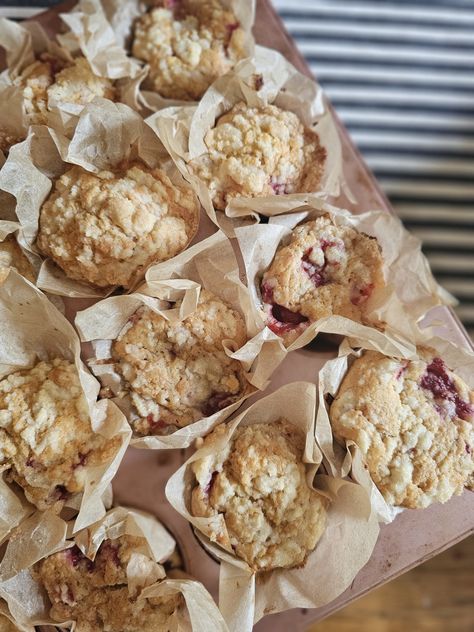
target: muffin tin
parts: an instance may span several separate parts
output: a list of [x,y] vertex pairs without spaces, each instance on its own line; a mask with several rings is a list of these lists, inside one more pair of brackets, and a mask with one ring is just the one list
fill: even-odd
[[[392,524],[382,525],[379,539],[369,562],[358,574],[350,587],[336,599],[322,608],[309,610],[297,609],[266,617],[255,626],[255,630],[281,632],[291,629],[301,631],[364,594],[435,555],[474,532],[474,494],[466,490],[463,495],[452,499],[444,505],[436,504],[422,511],[405,510]],[[113,482],[115,502],[146,510],[156,515],[170,529],[177,541],[184,560],[186,570],[204,584],[213,596],[217,598],[219,565],[201,546],[188,523],[171,508],[165,498],[164,485],[171,475],[186,459],[188,450],[168,450],[154,451],[129,448]],[[341,196],[336,202],[355,213],[365,209],[381,208],[388,213],[393,212],[348,136],[347,132],[339,122],[346,176],[349,186],[359,203],[355,204]],[[327,360],[337,356],[337,347],[328,340],[319,339],[308,347],[295,351],[288,355],[273,375],[270,386],[264,392],[252,397],[251,403],[290,381],[303,380],[315,382],[319,370]],[[309,70],[268,0],[258,0],[255,30],[257,43],[277,49],[303,73],[310,75]],[[474,350],[471,341],[452,310],[447,307],[437,307],[428,313],[425,322],[437,324],[437,333],[464,348]],[[57,13],[70,9],[75,2],[67,2],[52,10],[42,14],[36,18],[50,33],[56,33],[61,25]],[[200,228],[199,235],[201,239],[215,231],[207,220]],[[247,401],[239,411],[249,406]]]

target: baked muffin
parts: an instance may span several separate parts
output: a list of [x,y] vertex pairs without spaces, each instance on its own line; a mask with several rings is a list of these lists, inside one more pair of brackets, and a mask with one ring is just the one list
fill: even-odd
[[5,127],[0,125],[0,156],[2,153],[5,157],[13,145],[18,143],[24,140],[25,135],[19,135],[13,132]]
[[[308,486],[303,458],[305,439],[287,420],[281,419],[269,424],[259,424],[237,427],[226,449],[219,453],[194,462],[191,466],[197,481],[192,493],[191,512],[193,516],[211,518],[219,515],[223,517],[227,531],[213,533],[211,539],[225,546],[231,546],[237,556],[243,559],[254,571],[266,571],[278,568],[291,568],[303,565],[307,556],[315,547],[325,528],[326,520],[326,500]],[[211,448],[226,430],[225,425],[220,425],[204,439],[204,447]]]
[[4,280],[8,274],[8,271],[10,267],[14,268],[23,276],[33,283],[35,282],[36,276],[33,267],[30,262],[24,254],[13,236],[9,235],[3,242],[0,242],[0,283]]
[[92,174],[78,166],[72,167],[57,180],[51,193],[41,208],[37,241],[38,248],[45,255],[50,256],[68,277],[100,287],[119,286],[130,287],[151,263],[163,261],[176,255],[186,247],[196,232],[199,216],[199,208],[191,189],[175,186],[160,168],[153,169],[139,162]]
[[10,621],[10,619],[0,613],[0,632],[20,632],[20,630],[15,624]]
[[48,108],[50,101],[54,100],[85,105],[90,102],[96,97],[101,97],[114,100],[116,95],[112,80],[94,75],[87,60],[83,57],[79,57],[70,63],[43,52],[36,61],[26,68],[14,82],[23,89],[24,103],[26,112],[29,116],[31,124],[46,124]]
[[213,81],[230,70],[238,60],[245,57],[245,34],[232,11],[225,8],[219,0],[164,0],[136,21],[134,29],[133,55],[149,64],[149,73],[145,86],[166,98],[185,100],[199,100]]
[[261,293],[267,325],[288,344],[294,341],[310,323],[331,315],[340,315],[365,324],[377,324],[367,318],[372,291],[385,287],[382,256],[377,240],[346,226],[335,226],[327,214],[314,220],[303,223],[295,228],[288,242],[280,245],[270,266],[264,273],[261,284]]
[[51,507],[59,510],[68,496],[84,490],[84,468],[102,464],[116,449],[116,442],[108,440],[92,431],[87,404],[74,364],[62,359],[38,362],[33,368],[17,371],[0,380],[0,470],[6,471],[7,480],[15,482],[23,488],[26,498],[42,511]]
[[52,604],[49,616],[57,622],[76,621],[75,632],[155,632],[159,630],[168,630],[168,618],[182,605],[182,598],[179,593],[158,598],[140,599],[128,587],[127,567],[133,556],[140,565],[140,571],[147,572],[147,584],[151,585],[162,577],[161,567],[147,556],[143,548],[144,538],[122,536],[118,538],[104,541],[99,548],[93,561],[83,555],[77,546],[56,553],[37,563],[35,570],[39,580],[43,585]]
[[224,210],[228,202],[237,197],[255,197],[317,191],[324,167],[326,152],[320,144],[318,135],[313,131],[304,127],[296,114],[273,105],[251,107],[241,101],[219,118],[213,128],[208,131],[204,139],[208,152],[190,162],[190,170],[206,183],[215,207],[220,210]]
[[115,369],[123,379],[123,395],[130,395],[133,411],[132,427],[135,434],[141,436],[165,434],[219,411],[242,397],[248,388],[242,365],[225,354],[223,341],[232,341],[238,349],[247,341],[245,324],[241,315],[216,296],[204,289],[200,293],[199,302],[194,312],[182,321],[171,322],[144,306],[135,313],[112,346],[112,358],[115,364]]
[[395,359],[372,351],[365,352],[360,359],[356,359],[348,371],[330,408],[330,419],[335,436],[340,440],[352,440],[357,444],[365,457],[370,475],[389,505],[413,508],[425,507],[435,502],[445,502],[455,495],[461,494],[465,486],[473,488],[474,482],[474,394],[462,380],[447,368],[443,360],[427,349],[421,349],[418,359],[412,361]]

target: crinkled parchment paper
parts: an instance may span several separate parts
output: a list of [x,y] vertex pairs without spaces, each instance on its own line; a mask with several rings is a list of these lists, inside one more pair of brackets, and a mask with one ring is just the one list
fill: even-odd
[[[0,379],[18,370],[31,367],[38,361],[58,358],[64,358],[75,363],[90,413],[92,430],[110,440],[118,441],[116,449],[106,462],[99,466],[84,468],[84,492],[70,497],[66,502],[66,507],[70,507],[78,513],[74,526],[77,530],[101,518],[105,512],[104,504],[109,494],[109,483],[117,470],[130,439],[130,428],[123,415],[113,403],[107,400],[96,402],[100,384],[85,368],[80,358],[80,341],[72,326],[43,294],[11,268],[7,277],[0,286],[0,321],[2,325],[0,332]],[[0,540],[27,515],[34,509],[0,477],[0,502],[1,506],[0,529]]]
[[[140,160],[150,167],[160,167],[177,186],[188,186],[174,166],[159,139],[138,114],[126,105],[97,98],[82,110],[74,135],[71,140],[45,126],[33,126],[26,141],[12,147],[7,160],[0,172],[0,190],[13,195],[16,200],[16,218],[20,225],[18,240],[19,245],[37,257],[41,256],[35,245],[41,207],[51,191],[54,181],[73,165],[79,165],[91,173],[110,168],[124,161]],[[42,257],[43,261],[37,281],[38,287],[52,294],[74,298],[99,298],[112,292],[114,288],[100,288],[68,278],[64,272],[49,259]],[[199,228],[199,207],[196,200],[196,216],[189,242]],[[143,279],[144,270],[136,279],[137,284]],[[3,210],[0,206],[0,219],[13,219],[3,216]]]
[[[328,399],[335,396],[349,368],[355,359],[361,356],[365,350],[374,350],[391,357],[412,359],[416,358],[416,347],[412,347],[411,352],[404,354],[401,349],[397,351],[398,342],[386,336],[385,343],[370,335],[363,339],[353,340],[347,339],[343,341],[339,349],[338,358],[328,361],[319,373],[318,400],[318,407],[316,423],[316,438],[324,456],[324,462],[333,475],[343,477],[350,476],[367,490],[374,513],[382,523],[390,523],[404,508],[388,505],[374,483],[364,465],[364,457],[354,441],[346,441],[344,447],[337,443],[333,435],[328,413],[329,409]],[[474,386],[474,352],[456,346],[450,342],[435,336],[431,329],[417,330],[415,342],[420,346],[432,347],[440,358],[473,389]]]
[[322,475],[314,476],[321,462],[322,455],[314,439],[314,420],[316,401],[316,386],[305,382],[295,382],[284,386],[274,393],[258,401],[243,413],[227,423],[227,429],[219,448],[224,449],[239,424],[270,423],[284,417],[306,436],[304,460],[308,465],[308,480],[314,483],[314,487],[330,500],[325,532],[302,568],[281,569],[264,573],[253,573],[246,563],[236,557],[231,548],[225,549],[209,540],[212,520],[218,521],[218,529],[226,528],[221,516],[208,519],[195,517],[190,514],[190,499],[195,480],[189,466],[195,461],[209,454],[209,448],[199,448],[170,479],[166,488],[167,498],[177,511],[193,525],[200,540],[211,555],[220,561],[220,591],[219,604],[230,630],[237,632],[251,631],[253,624],[265,615],[296,607],[318,607],[330,602],[345,590],[370,557],[379,533],[376,517],[370,507],[369,497],[363,487],[338,478]]
[[[187,609],[180,608],[171,615],[168,628],[173,631],[207,632],[212,631],[226,632],[227,628],[213,600],[202,584],[191,579],[168,579],[163,564],[173,553],[177,544],[158,520],[150,515],[140,511],[118,507],[109,511],[100,521],[81,531],[72,539],[70,535],[71,525],[50,513],[37,513],[32,516],[15,531],[9,543],[3,560],[0,566],[0,594],[8,603],[15,620],[24,624],[55,625],[49,616],[50,603],[45,592],[32,571],[33,565],[38,561],[58,551],[76,545],[92,560],[104,539],[113,539],[125,535],[145,538],[143,545],[133,553],[127,568],[128,584],[131,592],[140,593],[138,599],[182,593]],[[155,572],[150,576],[149,567],[140,563],[144,557],[156,563]],[[64,622],[67,628],[76,629],[74,623]]]
[[[231,244],[224,234],[219,232],[163,264],[152,266],[147,272],[146,281],[135,294],[111,297],[77,314],[75,323],[83,341],[93,341],[93,354],[89,361],[91,369],[101,382],[116,394],[123,388],[121,376],[116,372],[111,356],[111,345],[137,309],[142,305],[146,305],[168,321],[184,320],[196,307],[201,287],[210,291],[222,299],[246,318],[249,311],[249,297],[247,289],[239,280],[237,263]],[[268,328],[255,331],[247,320],[248,342],[238,350],[225,345],[226,354],[242,363],[249,387],[239,400],[214,414],[179,429],[169,435],[138,437],[132,438],[132,446],[148,448],[181,448],[189,446],[195,438],[203,436],[237,409],[245,399],[252,395],[256,390],[265,388],[272,373],[286,354],[280,342]],[[114,400],[131,420],[135,414],[128,397],[121,399],[115,396]]]
[[[182,174],[193,186],[210,218],[231,236],[235,226],[256,221],[250,214],[236,214],[233,209],[234,202],[228,205],[224,213],[214,207],[207,186],[194,174],[189,163],[206,152],[205,136],[219,117],[241,101],[253,107],[272,103],[281,108],[295,113],[306,127],[318,133],[321,145],[328,150],[320,185],[320,193],[326,196],[338,196],[343,189],[350,195],[344,179],[340,138],[334,119],[328,107],[323,91],[317,83],[300,73],[278,52],[257,46],[255,58],[239,62],[233,71],[215,81],[205,94],[197,106],[188,106],[184,108],[172,107],[161,110],[147,119],[148,124],[159,132],[161,138]],[[301,194],[290,194],[281,196],[272,196],[268,199],[280,203],[280,198],[287,204],[301,204]],[[254,204],[254,199],[242,197],[238,199],[239,208]],[[262,85],[258,91],[254,89],[255,76],[261,77]]]
[[[276,208],[270,198],[252,200],[244,212],[255,212],[270,216],[269,223],[236,228],[235,232],[244,263],[251,299],[251,315],[257,327],[263,325],[265,318],[261,300],[260,285],[263,274],[269,267],[280,244],[289,241],[292,229],[298,224],[328,214],[336,226],[349,226],[355,230],[376,238],[381,249],[384,263],[384,274],[387,286],[384,290],[375,290],[369,300],[370,312],[369,317],[386,324],[385,329],[395,339],[400,335],[408,339],[414,339],[417,321],[423,317],[431,307],[452,301],[452,297],[438,285],[433,277],[426,259],[422,253],[420,240],[406,231],[399,219],[383,211],[370,211],[356,215],[325,203],[319,196],[299,196],[299,202],[285,201],[285,196],[275,198],[281,204]],[[318,332],[365,337],[370,334],[370,328],[340,316],[323,318],[310,325],[287,349],[292,350],[302,347],[313,339]],[[384,340],[381,332],[379,340]]]

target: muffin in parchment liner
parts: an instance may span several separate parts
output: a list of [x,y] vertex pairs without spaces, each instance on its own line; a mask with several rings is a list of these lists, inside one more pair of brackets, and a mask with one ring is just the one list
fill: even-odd
[[417,331],[416,345],[409,354],[399,353],[388,335],[384,345],[370,337],[355,342],[343,341],[338,358],[328,362],[319,373],[319,406],[316,424],[316,437],[333,475],[350,476],[366,488],[380,521],[391,522],[403,508],[424,508],[435,502],[445,502],[454,495],[460,495],[464,488],[472,489],[474,484],[474,353],[436,336],[431,329]]
[[335,122],[319,85],[299,72],[276,51],[257,47],[255,58],[241,62],[234,70],[212,84],[197,106],[182,108],[172,107],[158,112],[146,119],[150,126],[158,130],[161,138],[182,173],[195,189],[210,218],[229,234],[236,225],[255,221],[254,217],[236,218],[231,209],[236,201],[243,206],[251,206],[256,198],[282,199],[289,203],[295,198],[300,201],[300,193],[320,193],[325,196],[338,196],[346,187],[343,172],[341,146]]
[[319,607],[331,601],[344,591],[371,555],[379,532],[376,516],[371,510],[368,495],[362,486],[322,474],[319,468],[322,456],[314,438],[314,422],[316,402],[316,386],[305,381],[288,384],[261,400],[233,419],[219,426],[198,445],[197,450],[166,484],[166,495],[173,507],[193,525],[196,535],[209,553],[220,562],[220,608],[230,629],[241,632],[252,630],[253,625],[265,615],[297,607]]
[[46,124],[69,136],[73,133],[78,117],[84,106],[96,97],[105,98],[115,101],[128,101],[127,96],[138,75],[143,72],[138,64],[131,60],[116,42],[113,32],[103,13],[95,15],[93,20],[85,19],[82,25],[74,12],[63,14],[63,20],[77,31],[77,36],[72,30],[56,39],[49,37],[37,22],[20,24],[4,19],[0,20],[0,44],[6,51],[7,67],[0,77],[0,150],[6,153],[10,145],[26,137],[29,125]]
[[16,197],[16,218],[20,225],[18,240],[22,247],[43,259],[37,282],[38,287],[52,294],[73,297],[99,297],[109,294],[118,286],[130,289],[142,280],[147,267],[156,262],[171,258],[189,245],[198,228],[201,210],[195,195],[176,169],[156,135],[143,121],[140,116],[126,105],[99,98],[83,109],[72,140],[44,126],[33,126],[26,141],[13,147],[0,174],[0,189]]
[[156,518],[143,512],[122,507],[111,509],[101,520],[71,536],[71,525],[50,514],[36,514],[18,528],[9,542],[4,559],[0,567],[0,592],[8,602],[15,620],[24,624],[56,625],[79,632],[97,632],[106,629],[112,632],[123,632],[139,630],[182,630],[190,632],[228,631],[223,619],[211,597],[202,584],[180,571],[168,570],[168,563],[172,560],[176,545],[174,539]]
[[102,383],[102,396],[109,397],[124,411],[133,429],[133,446],[163,449],[188,447],[196,438],[204,435],[238,408],[245,399],[266,386],[271,375],[285,355],[283,348],[268,329],[254,330],[247,321],[249,302],[248,291],[239,280],[237,263],[231,244],[223,233],[217,233],[173,259],[148,269],[146,281],[136,293],[118,297],[110,297],[77,314],[75,323],[83,341],[91,341],[93,350],[88,362],[92,371]]
[[[242,60],[251,57],[254,51],[254,40],[251,32],[255,15],[255,0],[181,0],[177,2],[166,0],[103,0],[97,11],[104,11],[114,31],[118,43],[143,65],[143,72],[129,84],[127,94],[130,106],[152,112],[169,106],[184,105],[198,101],[212,82],[229,71]],[[82,0],[78,9],[87,12],[86,8],[99,5],[98,0]]]
[[109,484],[120,463],[131,436],[130,429],[121,411],[110,401],[97,401],[100,384],[86,369],[80,359],[80,341],[72,326],[43,294],[11,268],[0,286],[1,343],[0,348],[0,457],[2,510],[0,540],[36,507],[42,511],[49,510],[58,513],[64,509],[76,513],[75,528],[79,529],[95,521],[105,513],[104,503],[109,501]]
[[383,211],[369,211],[355,216],[346,210],[333,207],[317,196],[300,196],[300,204],[294,207],[289,201],[287,214],[271,214],[283,213],[284,205],[274,210],[271,199],[253,200],[246,211],[270,216],[269,223],[235,228],[235,232],[243,260],[252,301],[251,314],[257,327],[265,322],[290,350],[304,346],[320,332],[352,336],[361,335],[371,327],[410,339],[414,337],[417,322],[434,306],[450,302],[452,297],[436,283],[417,238],[409,234],[398,219]]

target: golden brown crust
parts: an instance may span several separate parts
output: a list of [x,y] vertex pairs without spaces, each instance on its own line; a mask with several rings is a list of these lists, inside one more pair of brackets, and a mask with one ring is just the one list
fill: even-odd
[[242,397],[248,387],[242,366],[239,362],[228,357],[223,346],[224,340],[232,341],[238,349],[247,341],[245,324],[242,316],[213,294],[203,289],[200,294],[199,302],[194,312],[182,321],[170,322],[147,308],[141,308],[114,343],[112,353],[117,372],[125,379],[124,392],[130,394],[137,418],[132,424],[135,434],[143,436],[154,434],[163,434],[175,427],[182,427],[211,414]]
[[64,271],[68,277],[102,287],[117,285],[130,287],[152,263],[167,260],[182,251],[194,236],[199,219],[199,207],[190,189],[176,187],[160,168],[151,169],[140,162],[121,168],[91,173],[78,166],[72,167],[56,181],[52,192],[41,208],[37,244],[42,253],[51,257]]
[[352,440],[359,446],[365,458],[372,478],[388,503],[392,505],[414,508],[425,507],[434,502],[446,502],[451,496],[460,494],[472,481],[474,469],[474,394],[461,379],[449,370],[440,358],[433,358],[433,353],[426,350],[420,350],[420,358],[415,361],[399,360],[387,357],[377,352],[367,351],[352,364],[330,409],[330,418],[335,435],[341,440]]
[[[324,530],[326,522],[326,500],[308,486],[306,479],[306,468],[303,462],[304,438],[293,425],[283,418],[272,423],[240,426],[236,429],[226,450],[194,462],[191,466],[198,482],[192,491],[191,511],[194,516],[209,517],[220,515],[225,519],[226,532],[215,532],[211,539],[230,547],[255,570],[269,570],[277,568],[290,568],[302,565],[310,552],[314,549]],[[226,427],[222,424],[203,440],[207,449],[217,443]]]
[[375,325],[380,323],[368,319],[367,313],[370,309],[370,298],[374,290],[379,290],[385,286],[382,255],[377,240],[346,226],[334,226],[328,214],[296,226],[288,243],[280,245],[270,266],[264,273],[261,285],[262,297],[268,326],[276,333],[282,336],[287,344],[293,342],[311,322],[333,315],[340,315],[365,324]]
[[204,140],[209,152],[190,162],[190,169],[207,184],[216,209],[224,210],[228,202],[237,197],[255,197],[317,191],[324,167],[327,152],[320,146],[318,134],[304,127],[294,112],[284,110],[274,105],[251,107],[242,102],[237,104],[217,120],[215,126],[209,130]]

